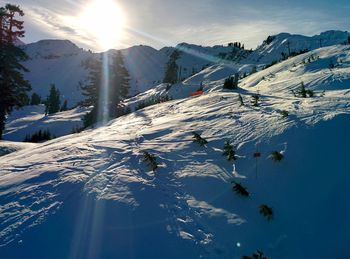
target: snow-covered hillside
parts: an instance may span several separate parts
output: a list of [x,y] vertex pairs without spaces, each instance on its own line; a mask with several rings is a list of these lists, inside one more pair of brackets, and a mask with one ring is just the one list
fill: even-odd
[[44,105],[40,105],[36,106],[27,106],[18,110],[13,111],[10,115],[7,120],[3,139],[13,141],[23,141],[26,136],[32,135],[40,130],[43,131],[49,130],[54,137],[60,137],[71,133],[76,130],[80,129],[83,125],[83,116],[90,110],[87,108],[78,108],[50,115],[45,115],[45,109]]
[[[346,199],[349,195],[347,184],[350,179],[346,169],[349,144],[350,89],[348,82],[350,71],[350,46],[338,45],[323,48],[292,58],[247,77],[239,82],[240,89],[235,91],[221,91],[224,79],[236,71],[220,65],[212,66],[184,82],[170,87],[162,85],[128,101],[134,105],[139,100],[161,94],[170,94],[175,100],[149,107],[119,118],[102,127],[59,138],[36,146],[35,150],[25,149],[0,158],[0,254],[5,258],[209,258],[240,258],[244,255],[250,255],[258,249],[271,258],[344,258],[348,253],[350,207]],[[236,150],[237,160],[228,162],[222,153],[224,142],[230,140]],[[302,82],[316,94],[311,98],[295,97],[290,90],[297,90]],[[154,154],[159,167],[153,173],[143,160],[143,151]],[[240,183],[250,191],[250,197],[241,197],[232,190],[233,182]],[[259,213],[259,208],[263,203],[273,208],[274,216],[270,222]],[[206,94],[190,99],[187,93],[197,88],[202,80]],[[192,141],[195,130],[209,143],[202,147]],[[270,156],[274,150],[284,155],[281,162],[273,162]],[[261,95],[257,106],[251,105],[251,99],[257,92]],[[262,154],[260,158],[252,157],[257,151]],[[239,104],[239,93],[246,105]]]
[[259,63],[268,64],[274,61],[278,61],[282,59],[283,55],[282,54],[288,55],[292,53],[299,53],[300,51],[311,50],[323,47],[340,44],[347,42],[350,35],[350,33],[346,31],[333,31],[325,31],[319,35],[316,35],[311,37],[300,35],[292,35],[288,33],[281,33],[273,36],[269,36],[268,40],[261,45],[249,56],[249,60],[258,62]]
[[[260,67],[282,59],[282,53],[288,54],[308,50],[313,50],[321,47],[344,43],[348,39],[349,33],[340,31],[328,31],[312,37],[283,33],[269,37],[269,41],[265,42],[251,53],[245,50],[232,46],[218,46],[208,47],[182,43],[174,47],[166,47],[158,51],[148,46],[135,46],[127,49],[121,50],[124,57],[126,67],[131,77],[131,83],[130,96],[147,91],[162,82],[164,77],[166,64],[175,49],[179,50],[181,54],[176,62],[179,67],[178,76],[182,81],[215,64],[223,69],[228,69],[242,73],[250,73],[253,67]],[[25,78],[32,84],[33,90],[43,97],[47,96],[51,84],[56,84],[62,95],[62,100],[67,100],[70,107],[74,106],[83,99],[80,88],[80,84],[85,82],[87,78],[86,63],[91,59],[98,59],[101,55],[81,49],[71,42],[66,40],[43,40],[36,43],[29,44],[24,47],[30,58],[24,65],[31,71],[25,74]],[[219,68],[216,72],[222,73]]]
[[2,156],[28,148],[28,149],[31,148],[31,149],[35,148],[36,144],[32,143],[13,142],[9,141],[0,141],[0,156]]

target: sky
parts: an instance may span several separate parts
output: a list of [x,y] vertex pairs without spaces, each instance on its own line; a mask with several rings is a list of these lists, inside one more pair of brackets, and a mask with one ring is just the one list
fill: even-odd
[[[349,20],[350,6],[350,0],[295,0],[291,1],[283,0],[106,0],[116,2],[124,18],[123,31],[109,48],[125,48],[135,45],[149,45],[158,49],[165,46],[173,46],[179,43],[184,42],[208,46],[226,44],[230,42],[239,41],[249,48],[255,48],[269,35],[286,32],[311,36],[327,30],[350,30]],[[79,20],[89,2],[97,0],[14,0],[8,1],[0,0],[1,6],[8,2],[20,5],[26,14],[24,18],[25,22],[26,36],[22,41],[29,43],[44,39],[69,39],[79,46],[96,51],[104,50],[106,46],[102,46],[86,26],[77,25],[75,20]],[[102,5],[95,13],[91,20],[102,21],[109,12]],[[108,27],[104,29],[113,30]],[[98,0],[102,4],[103,0]]]

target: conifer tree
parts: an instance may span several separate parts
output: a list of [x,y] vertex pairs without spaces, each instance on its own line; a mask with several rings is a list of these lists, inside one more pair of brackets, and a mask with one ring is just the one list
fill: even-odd
[[241,94],[239,94],[238,97],[239,103],[240,101],[240,106],[244,106],[243,96],[242,98]]
[[283,160],[284,156],[282,153],[282,152],[277,151],[273,151],[270,156],[273,161],[275,162],[279,162]]
[[108,119],[114,118],[118,116],[118,106],[122,100],[128,96],[130,87],[129,83],[130,77],[123,60],[122,54],[119,50],[116,54],[104,57],[109,61],[108,64],[109,76],[108,80],[103,78],[103,65],[101,60],[91,60],[87,66],[89,73],[88,80],[86,85],[81,86],[82,92],[87,98],[80,104],[84,106],[93,106],[93,109],[84,118],[84,125],[87,127],[99,122],[103,119],[100,115],[101,113],[99,103],[104,80],[108,81],[108,100],[105,99],[108,111]]
[[196,132],[193,132],[193,141],[197,143],[201,146],[203,146],[207,144],[208,142],[207,140],[201,137],[201,135]]
[[129,82],[130,78],[129,74],[126,68],[125,68],[123,59],[121,51],[118,51],[116,55],[112,57],[110,78],[109,96],[110,98],[109,100],[111,107],[117,108],[115,107],[124,99],[128,96],[130,88]]
[[166,65],[166,69],[165,76],[163,80],[163,83],[168,83],[173,84],[178,82],[178,70],[179,68],[176,62],[180,55],[180,53],[178,50],[174,50],[169,59],[169,60]]
[[225,80],[223,88],[226,89],[228,89],[233,90],[238,88],[239,75],[237,72],[234,77],[230,77]]
[[228,161],[235,160],[237,159],[235,151],[233,145],[231,145],[230,141],[226,141],[223,149],[223,155],[226,157]]
[[37,105],[41,104],[41,98],[37,93],[33,93],[31,97],[30,105]]
[[54,84],[52,84],[50,90],[49,95],[47,98],[45,103],[46,107],[46,114],[52,114],[56,113],[60,111],[60,93],[58,89],[56,88]]
[[154,171],[158,168],[158,165],[156,161],[156,156],[146,151],[143,151],[143,161],[146,162],[151,170]]
[[273,214],[273,209],[267,205],[265,204],[263,204],[259,206],[260,215],[261,213],[268,221],[272,220],[274,215]]
[[88,83],[84,84],[81,83],[80,87],[85,98],[81,103],[80,101],[80,105],[87,107],[92,106],[96,106],[96,110],[99,98],[100,92],[100,88],[102,84],[102,62],[99,60],[90,60],[88,64],[86,65],[86,69],[88,69],[89,73],[87,78],[87,82]]
[[68,102],[66,99],[61,107],[60,111],[62,112],[63,111],[67,111],[68,109]]
[[260,95],[258,94],[253,94],[252,96],[252,100],[251,101],[252,105],[256,107],[259,106]]
[[264,253],[262,251],[258,250],[250,256],[242,256],[242,259],[268,259],[268,257],[264,255]]
[[32,89],[29,82],[24,79],[22,73],[29,71],[20,63],[28,59],[28,57],[22,48],[16,46],[15,43],[19,38],[24,37],[23,21],[17,20],[16,16],[23,16],[24,13],[19,6],[8,4],[4,7],[0,7],[0,140],[5,126],[6,116],[11,112],[14,106],[22,106],[29,103],[29,99],[26,92]]
[[250,193],[248,192],[247,188],[242,185],[239,183],[234,183],[233,190],[239,195],[246,197],[250,196]]

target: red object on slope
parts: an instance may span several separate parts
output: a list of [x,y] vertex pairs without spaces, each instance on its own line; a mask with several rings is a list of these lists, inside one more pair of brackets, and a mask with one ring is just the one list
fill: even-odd
[[203,91],[198,91],[190,93],[190,96],[194,97],[192,96],[198,96],[203,94],[205,92]]

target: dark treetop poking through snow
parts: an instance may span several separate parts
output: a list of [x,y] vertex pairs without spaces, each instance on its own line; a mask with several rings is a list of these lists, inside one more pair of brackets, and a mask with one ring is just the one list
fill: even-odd
[[262,204],[262,206],[261,204],[259,208],[260,214],[261,214],[269,221],[273,219],[273,209],[267,205],[266,204]]
[[207,144],[208,143],[206,139],[202,138],[201,135],[195,132],[193,132],[193,139],[194,139],[193,141],[197,143],[201,146],[203,146]]
[[233,145],[229,142],[231,141],[226,141],[223,149],[223,154],[227,159],[228,161],[235,160],[237,159],[235,151]]
[[242,187],[244,186],[239,183],[234,183],[233,190],[239,195],[246,197],[250,196],[250,193],[248,192],[246,187]]
[[10,113],[14,106],[23,106],[25,101],[28,100],[26,92],[32,89],[29,82],[24,79],[21,72],[28,70],[20,63],[28,58],[24,51],[19,47],[15,46],[15,40],[24,36],[23,21],[16,20],[16,15],[23,16],[24,14],[22,10],[17,6],[8,4],[4,7],[0,7],[0,139],[1,139],[5,124],[6,115]]
[[277,151],[273,151],[270,156],[273,161],[278,162],[283,161],[281,160],[285,157],[284,156],[281,152]]

